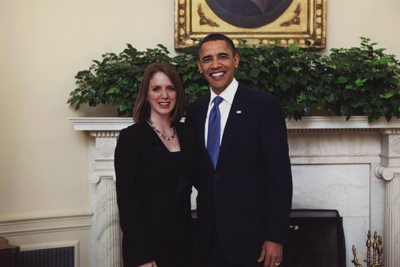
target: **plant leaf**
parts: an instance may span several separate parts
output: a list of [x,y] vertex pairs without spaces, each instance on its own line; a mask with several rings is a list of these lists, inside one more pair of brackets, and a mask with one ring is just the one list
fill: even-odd
[[394,94],[387,93],[386,94],[382,95],[384,94],[380,94],[380,98],[388,99],[392,97],[393,95]]
[[348,81],[346,77],[342,76],[341,75],[338,79],[338,83],[346,83]]

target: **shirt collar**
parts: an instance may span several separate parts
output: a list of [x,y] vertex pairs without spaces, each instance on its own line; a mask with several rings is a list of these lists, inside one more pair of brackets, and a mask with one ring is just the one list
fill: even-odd
[[[236,79],[234,77],[232,81],[229,85],[219,96],[223,98],[223,100],[228,102],[231,106],[232,105],[234,97],[238,87],[238,83]],[[210,107],[213,102],[214,98],[218,95],[213,92],[214,91],[210,89],[210,101],[209,105]]]

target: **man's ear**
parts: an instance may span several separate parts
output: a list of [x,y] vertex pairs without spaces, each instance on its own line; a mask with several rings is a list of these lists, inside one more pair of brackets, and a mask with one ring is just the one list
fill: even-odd
[[203,73],[203,71],[201,67],[200,61],[198,59],[197,61],[197,65],[201,74]]
[[234,64],[235,68],[238,68],[240,60],[240,58],[239,54],[235,54],[234,59]]

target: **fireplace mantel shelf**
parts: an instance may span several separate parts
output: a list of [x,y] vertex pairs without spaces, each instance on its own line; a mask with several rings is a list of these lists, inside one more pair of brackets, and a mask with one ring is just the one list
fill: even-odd
[[[286,120],[288,130],[301,129],[391,129],[400,128],[400,119],[396,119],[394,118],[389,122],[384,118],[370,124],[368,122],[368,116],[353,116],[347,122],[345,117],[331,116],[312,116],[310,117],[304,117],[300,120],[297,121],[293,119]],[[133,122],[132,118],[124,117],[73,117],[68,119],[74,124],[74,129],[77,131],[118,131],[132,124]]]

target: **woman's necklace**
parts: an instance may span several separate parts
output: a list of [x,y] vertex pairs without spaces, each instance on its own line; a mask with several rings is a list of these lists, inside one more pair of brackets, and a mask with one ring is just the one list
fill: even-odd
[[166,140],[170,141],[172,138],[173,140],[176,134],[176,129],[177,128],[173,127],[173,131],[174,131],[173,135],[169,137],[164,136],[158,129],[157,130],[153,122],[150,119],[147,121],[148,123],[153,129],[157,134],[158,135]]

